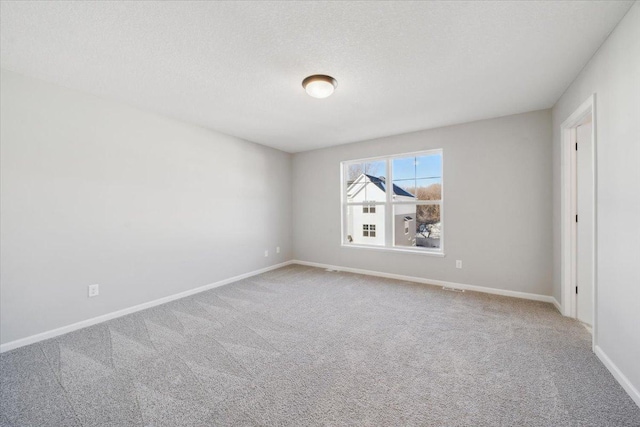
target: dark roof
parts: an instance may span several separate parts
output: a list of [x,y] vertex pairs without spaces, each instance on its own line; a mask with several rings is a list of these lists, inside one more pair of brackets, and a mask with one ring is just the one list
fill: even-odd
[[[372,183],[382,190],[382,191],[386,191],[386,183],[385,179],[369,175],[366,175]],[[415,198],[415,196],[399,187],[393,183],[393,191],[395,195],[404,196]]]

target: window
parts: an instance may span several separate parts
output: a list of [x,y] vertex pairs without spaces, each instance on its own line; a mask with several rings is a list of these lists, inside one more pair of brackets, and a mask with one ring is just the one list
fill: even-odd
[[442,252],[442,217],[443,197],[442,150],[432,150],[423,152],[379,158],[342,162],[342,194],[343,244],[357,246],[361,245],[429,252]]
[[376,237],[376,226],[373,224],[363,224],[363,237]]

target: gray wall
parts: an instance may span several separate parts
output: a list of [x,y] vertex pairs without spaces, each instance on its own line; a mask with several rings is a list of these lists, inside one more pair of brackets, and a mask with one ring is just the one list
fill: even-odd
[[[1,339],[3,343],[139,304],[291,259],[291,155],[180,122],[2,70],[1,81],[1,284],[0,289]],[[87,284],[100,283],[100,297],[87,299]],[[281,246],[282,253],[275,255],[275,246]],[[263,257],[268,247],[271,256]]]
[[554,256],[553,293],[560,301],[560,126],[591,94],[596,93],[596,112],[597,248],[597,344],[629,379],[636,389],[640,390],[640,273],[639,265],[640,261],[640,4],[635,3],[625,17],[552,109],[553,119],[554,238]]
[[[551,295],[552,247],[551,160],[551,110],[533,112],[384,138],[297,154],[293,158],[293,187],[294,249],[295,259],[488,287],[546,295]],[[429,149],[442,148],[444,159],[444,235],[445,257],[341,247],[340,224],[340,161]],[[455,269],[456,259],[463,260],[463,269]]]

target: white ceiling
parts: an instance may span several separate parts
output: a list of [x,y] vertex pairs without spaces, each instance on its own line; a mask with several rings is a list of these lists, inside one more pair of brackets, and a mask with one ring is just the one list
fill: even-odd
[[[1,66],[10,70],[127,103],[290,152],[296,152],[394,134],[551,107],[634,2],[628,1],[356,2],[2,2],[0,8]],[[301,86],[302,78],[318,72],[336,77],[339,86],[333,96],[321,101],[307,96]]]

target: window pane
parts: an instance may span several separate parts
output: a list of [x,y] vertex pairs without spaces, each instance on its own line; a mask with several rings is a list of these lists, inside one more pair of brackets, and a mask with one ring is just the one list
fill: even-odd
[[364,164],[364,170],[367,175],[380,178],[381,177],[386,177],[386,161],[382,160],[383,161],[378,161],[368,162]]
[[385,191],[386,191],[386,161],[371,162],[352,164],[347,165],[345,169],[345,176],[347,188],[347,202],[354,202],[375,201],[384,202],[386,199]]
[[442,193],[441,178],[433,178],[431,179],[417,179],[417,189],[415,193],[417,198],[420,200],[442,200]]
[[370,206],[369,213],[364,213],[361,205],[347,205],[346,210],[347,214],[346,218],[345,243],[385,246],[384,235],[385,209],[383,205],[376,205],[373,214]]
[[441,227],[440,214],[440,205],[394,205],[394,246],[409,247],[440,248]]
[[411,179],[415,179],[416,174],[415,171],[415,157],[409,157],[405,158],[401,158],[393,159],[392,165],[393,169],[393,180]]
[[441,200],[442,154],[437,154],[393,159],[393,168],[394,200],[410,200],[415,197],[419,200]]
[[346,167],[346,176],[347,184],[349,185],[353,182],[360,176],[363,174],[378,178],[382,178],[386,177],[386,161],[382,160],[383,161],[377,161],[349,164]]
[[438,154],[429,155],[425,156],[420,156],[416,158],[416,178],[441,178],[442,174],[442,156],[439,152]]
[[418,247],[436,248],[440,248],[441,224],[440,205],[418,205],[416,210],[417,212],[417,219],[416,228],[417,232],[416,237],[416,243]]
[[350,164],[346,165],[345,170],[345,176],[346,182],[348,186],[352,184],[360,175],[364,173],[364,165],[360,163],[355,164]]

